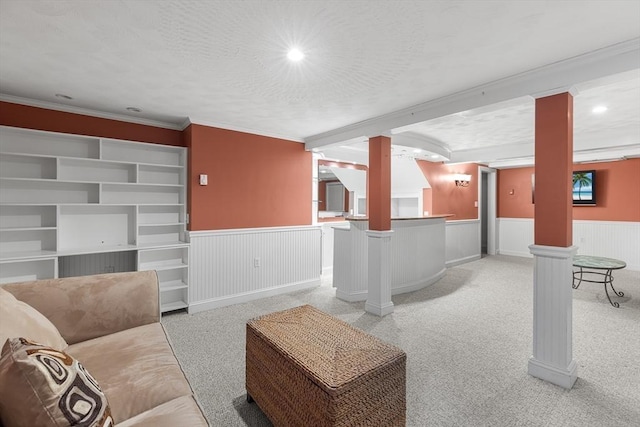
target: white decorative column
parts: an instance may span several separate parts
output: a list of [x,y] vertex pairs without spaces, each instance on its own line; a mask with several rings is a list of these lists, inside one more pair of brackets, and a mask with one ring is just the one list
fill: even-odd
[[528,373],[533,376],[547,381],[565,388],[570,389],[577,379],[577,366],[572,354],[572,259],[578,249],[575,245],[566,248],[553,246],[531,245],[529,248],[534,257],[533,344],[533,354],[528,363]]
[[394,231],[390,230],[379,231],[377,230],[367,230],[368,262],[368,290],[367,299],[365,305],[365,311],[381,317],[391,313],[395,310],[391,297],[391,238]]

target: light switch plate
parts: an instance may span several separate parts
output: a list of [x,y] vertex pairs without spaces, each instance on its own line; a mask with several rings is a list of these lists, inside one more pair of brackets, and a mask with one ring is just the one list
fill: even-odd
[[205,186],[208,184],[208,175],[204,174],[200,174],[199,177],[199,181],[200,185]]

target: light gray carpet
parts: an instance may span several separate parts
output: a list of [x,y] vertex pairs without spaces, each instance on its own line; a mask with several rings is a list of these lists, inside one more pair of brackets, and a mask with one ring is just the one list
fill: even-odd
[[446,270],[446,276],[431,287],[412,293],[394,297],[395,312],[383,318],[364,313],[364,303],[346,303],[335,298],[335,290],[327,283],[317,288],[195,314],[177,313],[162,317],[176,352],[212,426],[270,426],[269,422],[256,405],[246,403],[244,386],[245,324],[248,319],[264,314],[308,303],[405,350],[407,354],[407,426],[640,426],[640,272],[621,270],[614,273],[616,289],[625,293],[618,310],[610,305],[600,284],[583,283],[573,294],[573,350],[579,377],[573,389],[569,391],[529,376],[526,370],[532,346],[532,305],[533,259],[493,256]]

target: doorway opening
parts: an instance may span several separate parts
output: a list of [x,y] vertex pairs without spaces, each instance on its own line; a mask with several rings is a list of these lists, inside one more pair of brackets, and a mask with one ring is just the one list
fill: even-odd
[[481,257],[489,255],[495,255],[497,252],[496,227],[497,205],[497,172],[495,169],[486,167],[479,167],[478,207],[480,242],[480,251]]

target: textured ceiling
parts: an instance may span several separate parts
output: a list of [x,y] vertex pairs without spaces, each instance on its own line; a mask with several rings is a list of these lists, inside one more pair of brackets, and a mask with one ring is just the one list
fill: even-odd
[[[0,98],[17,101],[64,104],[62,108],[82,109],[162,122],[179,128],[189,118],[192,122],[299,140],[312,136],[612,45],[640,37],[640,1],[365,1],[152,1],[148,0],[54,1],[0,0]],[[532,141],[533,101],[527,97],[481,110],[463,112],[414,126],[411,131],[438,140],[453,151],[508,144],[524,144]],[[621,138],[633,139],[633,130],[638,130],[640,73],[608,89],[626,103],[612,123]],[[584,90],[576,99],[576,122],[593,138],[609,141],[596,120],[589,117],[587,102],[578,108],[578,97],[600,97],[598,86]],[[285,59],[288,48],[297,45],[307,57],[295,65]],[[66,102],[55,97],[56,92],[74,97]],[[138,115],[124,110],[131,106],[143,109]]]
[[[626,79],[613,83],[600,85],[582,90],[578,85],[574,99],[574,149],[582,150],[610,144],[625,145],[633,143],[640,143],[640,72],[626,74]],[[444,143],[453,151],[500,145],[534,143],[534,112],[535,100],[531,97],[524,97],[482,108],[457,113],[417,124],[407,130],[432,137]],[[592,109],[597,106],[607,106],[607,111],[602,114],[593,114]]]

